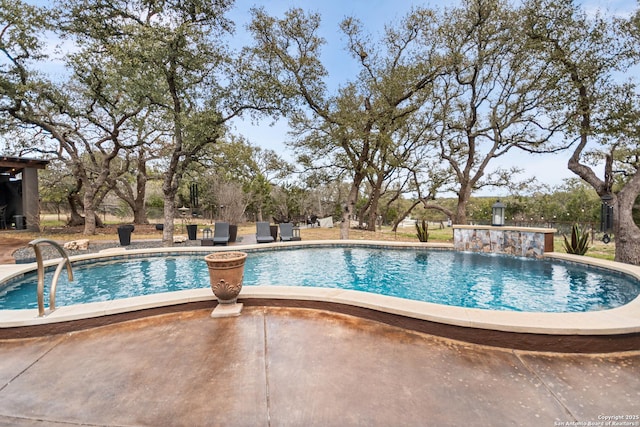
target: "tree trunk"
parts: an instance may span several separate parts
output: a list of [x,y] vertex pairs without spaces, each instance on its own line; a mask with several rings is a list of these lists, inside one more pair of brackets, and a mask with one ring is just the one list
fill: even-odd
[[471,196],[471,186],[467,184],[462,184],[461,189],[458,195],[458,201],[454,217],[452,219],[452,224],[462,225],[467,225],[466,208]]
[[340,230],[340,239],[344,240],[349,239],[349,235],[350,225],[353,214],[357,200],[359,185],[363,179],[354,179],[346,203],[346,205],[343,210],[342,220]]
[[168,170],[165,175],[162,188],[164,199],[164,216],[163,237],[162,242],[164,247],[169,247],[173,246],[174,233],[175,205],[176,196],[178,189],[178,183],[181,178],[181,174],[177,170],[178,156],[174,154]]
[[370,202],[369,207],[369,212],[367,224],[367,230],[376,232],[376,226],[378,214],[378,209],[380,197],[380,191],[377,187],[372,193]]
[[85,213],[84,222],[85,220],[83,235],[95,235],[97,226],[96,214],[95,210],[91,207],[92,208],[85,208]]
[[169,247],[173,246],[174,228],[175,197],[175,194],[165,194],[164,201],[164,223],[162,243],[164,247]]
[[468,202],[468,200],[464,200],[460,199],[458,202],[456,209],[456,213],[452,219],[453,224],[463,225],[467,225],[466,210],[466,206]]
[[635,224],[628,224],[628,221],[621,222],[619,227],[616,227],[617,231],[615,237],[615,256],[614,260],[620,262],[635,265],[640,265],[640,231]]
[[82,208],[82,203],[79,196],[79,193],[82,187],[82,182],[78,179],[76,179],[76,184],[75,188],[71,190],[67,197],[68,202],[70,210],[70,217],[67,226],[80,226],[84,225],[84,219],[79,212]]
[[615,261],[636,265],[640,265],[640,228],[634,223],[632,212],[635,202],[640,192],[640,174],[636,174],[615,197],[614,212],[615,252]]
[[350,214],[347,209],[343,210],[342,219],[340,227],[340,239],[345,240],[349,239],[349,230],[350,224],[349,226],[350,218]]
[[138,171],[136,178],[136,194],[134,199],[132,208],[134,216],[134,224],[149,224],[145,207],[146,185],[147,181],[146,158],[141,152],[138,157],[137,167]]
[[[149,224],[145,204],[146,186],[147,180],[146,171],[144,172],[138,172],[136,180],[136,195],[133,201],[132,207],[134,218],[134,224]],[[139,162],[138,168],[145,167],[144,162],[141,166]]]
[[86,190],[83,198],[84,210],[84,230],[83,234],[88,235],[94,235],[96,231],[96,214],[94,204],[94,193]]
[[[70,217],[67,226],[85,226],[86,224],[85,218],[79,212],[78,207],[79,203],[76,193],[68,196],[69,205],[70,209]],[[94,235],[95,233],[95,227],[102,227],[104,224],[98,215],[94,210],[93,214],[94,222]]]
[[[147,217],[146,211],[144,207],[144,203],[141,204],[143,205],[140,209],[136,209],[134,210],[134,214],[133,223],[136,224],[149,224],[149,221]],[[138,205],[138,203],[135,204]]]
[[[580,158],[588,140],[588,133],[584,130],[581,134],[581,139],[568,163],[568,168],[595,189],[599,196],[613,196],[612,203],[614,207],[615,261],[636,265],[640,265],[640,230],[633,220],[632,210],[640,191],[640,173],[636,173],[617,194],[612,195],[611,190],[613,179],[613,153],[609,154],[605,166],[605,179],[603,180],[598,177],[591,167],[580,163]],[[584,113],[582,121],[582,129],[590,129],[590,117]]]
[[67,223],[68,226],[84,226],[84,219],[81,215],[78,210],[78,205],[79,203],[75,194],[69,194],[68,199],[70,211],[70,217]]

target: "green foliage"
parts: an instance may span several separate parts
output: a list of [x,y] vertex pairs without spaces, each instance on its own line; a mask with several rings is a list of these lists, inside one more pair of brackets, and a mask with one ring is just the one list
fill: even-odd
[[164,200],[162,196],[157,194],[152,194],[147,197],[146,202],[146,206],[149,208],[157,208],[161,209],[164,208]]
[[567,238],[563,233],[564,241],[564,245],[566,252],[570,254],[583,255],[586,253],[589,248],[588,240],[589,242],[590,233],[584,228],[580,229],[577,224],[574,224],[572,228],[571,237],[571,242]]
[[76,183],[71,171],[66,168],[62,162],[52,161],[47,168],[39,173],[39,193],[42,205],[52,210],[58,211],[60,207],[68,205],[68,195],[74,190]]
[[145,202],[147,217],[151,219],[159,219],[163,217],[164,201],[162,195],[158,194],[149,194],[147,197]]
[[420,223],[416,221],[416,229],[418,238],[420,242],[427,242],[428,240],[429,233],[428,232],[428,224],[426,220],[422,220],[421,223]]
[[124,201],[120,201],[116,207],[113,213],[115,215],[122,220],[125,218],[131,217],[132,213],[132,211],[129,205],[127,205]]
[[24,65],[28,60],[41,59],[45,56],[44,49],[46,44],[42,35],[44,31],[51,28],[51,17],[47,14],[52,13],[19,0],[0,0],[0,20],[3,30],[0,36],[0,47],[7,60],[2,63],[3,72],[2,79],[12,80],[16,82],[20,81],[19,77],[21,72],[19,68]]

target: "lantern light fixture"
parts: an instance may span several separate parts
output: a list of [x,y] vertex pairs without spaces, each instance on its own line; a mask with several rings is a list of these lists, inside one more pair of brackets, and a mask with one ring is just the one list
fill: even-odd
[[493,203],[492,210],[492,226],[504,226],[505,220],[505,211],[506,205],[499,201],[498,199],[494,205]]

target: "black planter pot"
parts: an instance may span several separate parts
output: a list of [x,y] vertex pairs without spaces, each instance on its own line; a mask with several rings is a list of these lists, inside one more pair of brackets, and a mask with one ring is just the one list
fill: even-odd
[[187,231],[189,240],[197,240],[197,224],[190,224],[186,226]]
[[229,227],[229,242],[236,242],[237,236],[238,226],[233,224],[230,224]]
[[132,225],[123,225],[118,227],[118,231],[119,241],[121,246],[126,246],[130,245],[131,241],[131,234],[134,230],[135,227]]

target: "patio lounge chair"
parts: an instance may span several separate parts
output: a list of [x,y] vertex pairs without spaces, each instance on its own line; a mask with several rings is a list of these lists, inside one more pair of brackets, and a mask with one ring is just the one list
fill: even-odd
[[269,243],[275,241],[270,231],[270,226],[268,222],[256,222],[256,228],[257,232],[256,235],[256,239],[257,243]]
[[281,223],[279,224],[280,230],[280,240],[283,241],[292,241],[293,239],[293,224],[291,223]]
[[227,245],[230,237],[229,230],[229,222],[216,222],[214,230],[213,243],[214,245],[218,244]]

